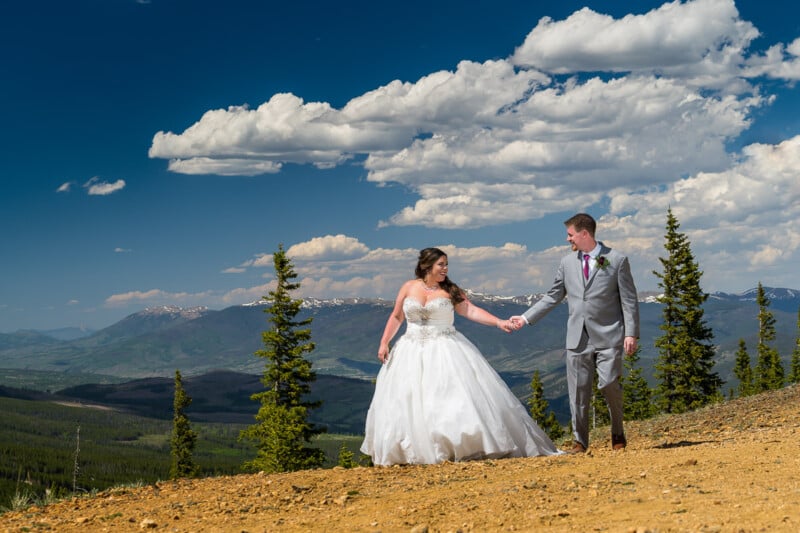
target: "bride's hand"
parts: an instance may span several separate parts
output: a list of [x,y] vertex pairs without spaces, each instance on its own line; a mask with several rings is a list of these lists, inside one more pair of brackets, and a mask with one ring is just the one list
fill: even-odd
[[513,324],[510,320],[498,320],[497,323],[497,327],[506,332],[509,333],[513,332],[516,329]]
[[388,359],[389,351],[388,345],[381,345],[379,348],[377,357],[381,362],[382,363],[386,363]]

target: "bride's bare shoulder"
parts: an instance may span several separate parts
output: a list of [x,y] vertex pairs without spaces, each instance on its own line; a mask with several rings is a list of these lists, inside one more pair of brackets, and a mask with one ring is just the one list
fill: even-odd
[[420,280],[418,279],[410,279],[403,284],[401,288],[401,291],[407,292],[420,288]]
[[397,301],[402,301],[408,296],[417,294],[421,292],[420,285],[420,280],[416,279],[412,279],[407,281],[403,284],[398,292]]

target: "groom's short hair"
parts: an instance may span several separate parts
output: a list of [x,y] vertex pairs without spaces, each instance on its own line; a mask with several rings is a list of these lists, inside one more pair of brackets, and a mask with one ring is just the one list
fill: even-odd
[[593,238],[596,230],[596,222],[591,215],[584,213],[579,213],[574,215],[564,222],[564,226],[568,227],[572,226],[579,232],[585,229]]

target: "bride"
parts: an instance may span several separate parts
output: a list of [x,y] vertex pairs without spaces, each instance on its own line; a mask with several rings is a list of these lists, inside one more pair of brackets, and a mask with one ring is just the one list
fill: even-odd
[[[420,252],[415,272],[416,279],[405,282],[398,293],[394,308],[387,321],[377,355],[383,364],[377,376],[375,392],[366,419],[365,438],[360,451],[370,456],[375,465],[425,464],[472,459],[548,455],[561,453],[531,418],[524,407],[473,344],[453,327],[454,312],[480,324],[495,326],[507,332],[514,331],[509,320],[501,320],[469,301],[461,289],[448,279],[448,256],[438,248],[426,248]],[[389,345],[405,319],[408,327],[390,352]]]

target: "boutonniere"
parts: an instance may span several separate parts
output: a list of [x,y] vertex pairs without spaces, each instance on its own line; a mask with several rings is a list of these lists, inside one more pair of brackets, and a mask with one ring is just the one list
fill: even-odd
[[605,257],[604,256],[600,256],[596,259],[596,263],[597,267],[603,270],[607,269],[610,265],[610,264],[609,260]]

